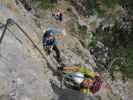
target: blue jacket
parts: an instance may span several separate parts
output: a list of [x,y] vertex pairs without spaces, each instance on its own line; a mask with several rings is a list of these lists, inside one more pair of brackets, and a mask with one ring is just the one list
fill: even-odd
[[44,45],[47,46],[51,46],[55,44],[55,39],[50,39],[50,40],[47,38],[45,38],[44,41]]
[[54,45],[56,41],[55,42],[55,38],[53,39],[48,39],[48,35],[49,35],[51,31],[46,31],[44,35],[43,36],[43,45],[46,46],[50,46]]

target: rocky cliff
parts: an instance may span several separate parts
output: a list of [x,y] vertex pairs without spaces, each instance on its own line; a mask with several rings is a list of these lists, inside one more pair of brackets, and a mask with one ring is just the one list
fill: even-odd
[[[49,80],[52,79],[56,78],[53,74],[52,70],[50,70],[51,66],[54,70],[55,69],[59,66],[58,65],[55,59],[47,56],[42,48],[42,30],[38,28],[38,27],[34,21],[35,17],[29,12],[27,12],[21,4],[20,1],[17,5],[14,0],[5,0],[7,1],[2,0],[1,2],[0,0],[0,18],[1,26],[0,30],[0,34],[2,34],[4,27],[3,25],[5,25],[8,18],[12,18],[15,22],[19,24],[23,30],[27,33],[31,40],[29,40],[25,34],[14,24],[12,24],[8,25],[5,35],[0,45],[0,100],[53,100],[58,99],[58,98],[58,94],[55,93],[56,90],[59,90],[59,88],[55,89],[55,91],[53,89]],[[62,50],[62,54],[64,57],[64,61],[69,64],[81,63],[85,64],[84,60],[73,52],[70,50],[76,48],[73,46],[79,46],[79,47],[83,53],[89,57],[91,57],[89,51],[85,50],[77,39],[67,34],[66,41],[69,43],[65,43],[65,48],[72,48],[67,50]],[[59,94],[65,95],[64,94],[68,95],[67,93],[72,92],[72,90],[63,90],[65,91]],[[44,54],[42,54],[36,49],[36,45],[41,51]],[[91,58],[91,59],[90,63],[95,64]],[[60,98],[64,98],[64,100],[67,96],[66,97],[62,96],[63,97],[59,97]],[[89,58],[85,59],[89,62]],[[76,97],[71,96],[76,99],[78,97]],[[30,41],[33,40],[34,44]],[[56,86],[53,87],[56,88]]]
[[[59,3],[58,8],[63,8],[65,16],[64,17],[65,19],[63,23],[56,22],[51,16],[50,11],[36,10],[39,12],[33,11],[27,11],[23,6],[21,2],[14,0],[0,0],[0,34],[1,36],[5,28],[4,26],[9,18],[19,25],[20,27],[13,23],[13,22],[8,25],[3,38],[0,44],[0,100],[100,100],[97,98],[101,98],[103,100],[107,100],[112,97],[114,98],[111,100],[119,100],[122,95],[118,96],[119,93],[112,94],[111,88],[107,89],[106,86],[102,89],[97,97],[91,96],[85,96],[76,91],[67,88],[63,89],[59,89],[60,82],[57,76],[57,69],[60,65],[52,55],[47,55],[42,46],[42,42],[43,30],[49,27],[55,27],[61,29],[63,29],[66,33],[64,40],[62,40],[63,47],[60,48],[61,58],[64,64],[70,65],[77,64],[81,64],[91,69],[96,68],[96,64],[94,60],[94,56],[91,55],[89,50],[87,47],[90,42],[92,34],[88,33],[90,28],[95,30],[101,19],[99,19],[95,16],[90,17],[90,21],[85,18],[81,18],[84,16],[79,16],[74,7],[68,2],[64,1]],[[80,30],[76,27],[78,21],[80,26],[87,26],[86,34],[80,34]],[[107,82],[113,82],[106,78],[108,78],[108,74],[103,76]],[[94,22],[97,22],[96,26],[91,24]],[[119,80],[117,86],[118,88],[119,83],[122,84]],[[124,95],[123,100],[127,100]],[[83,40],[84,38],[87,42],[84,42]],[[88,23],[92,25],[93,26],[89,26]],[[89,43],[85,45],[84,43]],[[111,86],[114,88],[116,86]],[[122,90],[123,92],[123,87]]]

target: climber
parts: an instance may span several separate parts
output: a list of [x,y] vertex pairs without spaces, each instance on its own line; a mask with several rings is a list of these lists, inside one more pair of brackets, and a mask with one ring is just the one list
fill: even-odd
[[60,10],[57,14],[58,19],[61,23],[63,20],[63,14]]
[[76,85],[78,85],[80,92],[84,94],[90,94],[90,93],[94,94],[100,90],[102,83],[102,82],[101,78],[97,72],[92,71],[89,69],[85,67],[82,67],[78,65],[73,65],[75,66],[67,66],[61,67],[58,69],[62,70],[63,74],[64,72],[64,77],[66,78],[70,77],[75,84]]
[[44,35],[43,36],[43,46],[46,51],[47,49],[47,53],[50,54],[53,49],[56,53],[56,58],[59,63],[61,61],[59,48],[58,45],[60,42],[60,38],[64,38],[64,34],[61,33],[63,32],[56,28],[48,28],[48,29],[43,31]]
[[60,21],[61,23],[63,20],[63,13],[59,8],[58,11],[54,13],[52,13],[52,16],[56,18],[55,19]]

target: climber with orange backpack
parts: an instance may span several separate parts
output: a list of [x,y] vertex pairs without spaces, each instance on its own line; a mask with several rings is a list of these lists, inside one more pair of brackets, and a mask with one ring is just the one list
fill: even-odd
[[90,93],[94,94],[98,92],[99,91],[101,87],[103,82],[99,74],[98,73],[91,70],[85,67],[82,67],[78,65],[73,65],[75,66],[68,66],[60,67],[59,70],[61,70],[63,72],[63,76],[65,84],[71,84],[72,86],[72,83],[66,82],[69,81],[73,82],[73,85],[72,87],[77,87],[73,89],[78,89],[81,93],[86,94],[90,94]]

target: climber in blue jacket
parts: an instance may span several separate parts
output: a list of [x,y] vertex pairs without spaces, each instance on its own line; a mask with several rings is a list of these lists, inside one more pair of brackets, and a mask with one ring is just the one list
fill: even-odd
[[46,48],[44,49],[48,51],[47,52],[49,55],[52,51],[53,49],[56,53],[56,58],[59,63],[60,61],[60,52],[56,44],[57,44],[57,42],[54,36],[54,34],[53,30],[47,29],[49,30],[46,30],[43,36],[43,47]]

